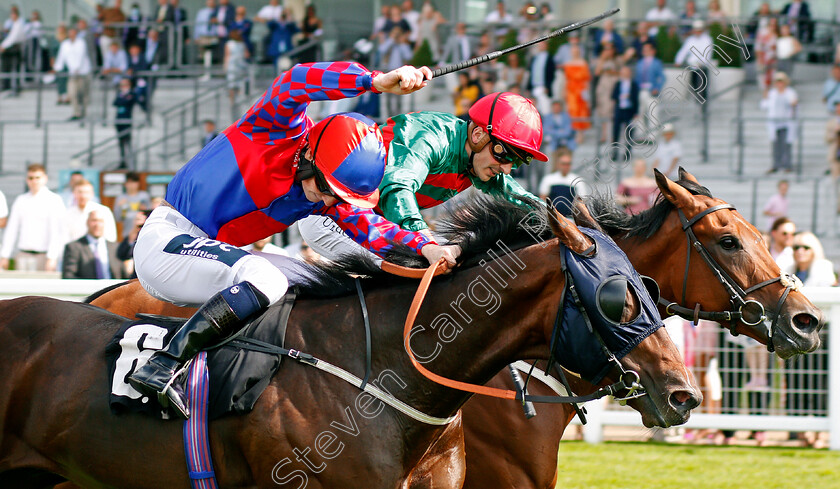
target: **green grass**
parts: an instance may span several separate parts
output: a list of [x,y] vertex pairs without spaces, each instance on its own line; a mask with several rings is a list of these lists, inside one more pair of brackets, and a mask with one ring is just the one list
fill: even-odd
[[767,489],[840,489],[840,453],[821,450],[790,448],[770,448],[701,446],[630,442],[609,442],[593,445],[582,442],[564,442],[560,445],[557,489]]

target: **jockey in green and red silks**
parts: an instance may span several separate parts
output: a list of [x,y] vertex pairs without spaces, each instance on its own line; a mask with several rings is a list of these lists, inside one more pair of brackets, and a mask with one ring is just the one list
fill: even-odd
[[[472,186],[485,193],[501,197],[519,205],[538,198],[521,187],[510,175],[513,169],[534,159],[547,162],[547,156],[538,150],[542,141],[542,123],[538,111],[528,99],[512,93],[504,92],[486,95],[471,107],[469,123],[451,114],[436,112],[417,112],[392,117],[381,130],[388,154],[384,177],[380,186],[380,202],[375,210],[404,229],[430,233],[420,211],[439,205]],[[340,235],[338,228],[317,217],[311,217],[299,222],[301,233],[311,247],[326,257],[335,257],[350,251],[357,246]]]

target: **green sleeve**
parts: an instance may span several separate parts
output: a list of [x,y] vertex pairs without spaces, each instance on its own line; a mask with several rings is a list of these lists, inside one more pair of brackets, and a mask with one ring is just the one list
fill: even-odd
[[501,174],[487,182],[481,182],[478,178],[473,179],[473,184],[480,190],[489,194],[503,198],[514,204],[524,206],[529,199],[540,203],[540,199],[523,188],[514,178],[509,175]]
[[420,212],[415,194],[420,188],[430,172],[429,161],[435,161],[436,156],[433,148],[426,142],[419,140],[412,141],[410,150],[404,143],[393,140],[389,146],[388,162],[380,188],[380,198],[379,207],[382,211],[385,218],[404,229],[412,231],[418,231],[429,228]]

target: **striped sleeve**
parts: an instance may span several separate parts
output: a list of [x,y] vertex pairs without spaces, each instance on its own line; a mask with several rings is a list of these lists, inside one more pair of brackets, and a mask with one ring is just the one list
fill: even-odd
[[419,232],[404,230],[373,211],[368,209],[363,209],[343,202],[331,207],[323,207],[316,212],[329,217],[336,222],[348,237],[382,258],[393,247],[393,243],[401,243],[411,248],[420,254],[423,245],[436,243],[424,234]]
[[270,144],[274,141],[298,136],[306,129],[307,121],[305,114],[306,108],[310,102],[350,98],[372,90],[372,79],[381,72],[372,72],[356,62],[318,62],[296,65],[277,78],[271,86],[238,122],[238,128],[253,141]]

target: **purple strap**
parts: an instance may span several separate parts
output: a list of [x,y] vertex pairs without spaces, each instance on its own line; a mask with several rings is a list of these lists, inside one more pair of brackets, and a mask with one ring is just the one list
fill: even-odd
[[194,359],[188,373],[188,383],[187,388],[191,411],[191,417],[185,421],[183,426],[185,451],[190,482],[193,489],[218,489],[212,464],[207,426],[207,419],[209,384],[209,378],[206,363],[206,352],[202,351]]

